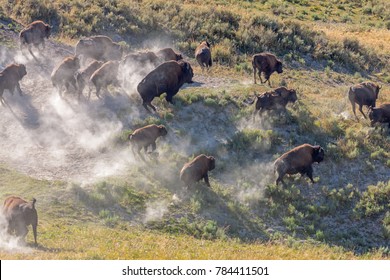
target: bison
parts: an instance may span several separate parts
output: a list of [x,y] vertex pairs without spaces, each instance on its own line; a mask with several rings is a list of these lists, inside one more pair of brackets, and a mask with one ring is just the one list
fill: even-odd
[[80,66],[80,62],[78,57],[74,56],[69,56],[64,59],[53,71],[51,75],[51,80],[54,87],[58,89],[60,96],[62,96],[62,89],[64,85],[67,92],[69,91],[69,87],[71,84],[76,91],[77,89],[76,79],[75,76],[77,71],[79,70]]
[[36,199],[35,198],[30,202],[28,202],[19,197],[15,196],[10,196],[4,201],[3,210],[4,215],[7,222],[7,229],[9,234],[14,234],[19,237],[25,238],[28,232],[28,226],[31,225],[33,230],[34,238],[35,245],[37,245],[37,231],[38,217],[37,212],[35,208]]
[[141,128],[137,129],[131,134],[129,134],[128,138],[132,146],[132,150],[135,155],[135,152],[143,158],[141,154],[140,153],[143,147],[146,154],[149,146],[153,147],[151,152],[152,152],[156,150],[156,141],[160,136],[164,136],[167,135],[167,130],[165,126],[161,125],[158,125],[152,124]]
[[88,64],[84,69],[80,70],[76,73],[76,79],[78,91],[78,98],[80,99],[81,96],[85,87],[93,73],[98,69],[105,63],[103,62],[94,60]]
[[261,53],[253,55],[252,59],[252,63],[254,75],[254,82],[256,85],[256,70],[258,70],[258,75],[260,79],[261,83],[263,83],[261,76],[261,73],[264,72],[265,79],[264,83],[268,81],[269,86],[271,86],[270,81],[270,77],[272,73],[276,71],[278,74],[283,73],[282,64],[282,62],[276,58],[276,56],[270,53]]
[[122,58],[123,49],[120,45],[114,42],[107,36],[97,35],[99,36],[94,36],[82,39],[80,39],[75,48],[75,55],[78,56],[82,55],[85,59],[90,58],[100,61],[119,60]]
[[153,105],[151,103],[154,98],[159,96],[163,93],[167,92],[166,98],[167,102],[173,104],[172,98],[179,90],[181,86],[185,83],[192,83],[193,73],[192,67],[188,62],[182,61],[177,62],[175,61],[168,61],[161,64],[153,70],[138,84],[137,89],[143,101],[143,105],[146,110],[150,111],[147,106],[150,106],[155,112],[157,108]]
[[371,120],[371,124],[372,126],[376,123],[388,123],[388,127],[390,128],[390,103],[385,103],[376,108],[375,107],[370,109],[369,112],[369,119]]
[[350,87],[350,88],[348,92],[348,97],[351,103],[353,112],[357,120],[358,120],[357,116],[356,115],[355,103],[359,105],[359,110],[363,115],[365,119],[367,118],[363,111],[362,110],[363,105],[367,106],[372,108],[375,107],[377,98],[378,98],[379,91],[381,87],[371,82],[364,82],[357,85]]
[[13,96],[15,89],[16,88],[22,97],[22,93],[19,82],[27,73],[26,68],[24,64],[20,64],[12,63],[14,64],[7,65],[5,69],[0,72],[0,100],[3,105],[4,103],[3,94],[6,89],[10,91]]
[[215,158],[212,156],[208,156],[201,154],[195,158],[191,161],[185,164],[181,170],[180,175],[180,179],[189,187],[194,183],[202,179],[203,179],[208,187],[210,187],[209,179],[208,175],[208,171],[212,171],[215,167]]
[[306,174],[310,179],[313,184],[314,182],[312,175],[313,175],[312,163],[316,162],[319,163],[324,160],[324,151],[322,147],[318,146],[313,146],[309,144],[304,144],[299,146],[292,149],[281,156],[274,162],[274,169],[278,176],[276,180],[276,185],[280,182],[284,183],[283,178],[285,174],[294,174],[299,173],[302,175]]
[[288,102],[294,103],[297,99],[297,95],[295,89],[288,89],[285,87],[279,87],[277,89],[263,93],[255,98],[255,99],[249,102],[249,104],[253,104],[256,99],[255,109],[253,114],[253,118],[255,119],[255,115],[258,110],[260,115],[264,110],[272,110],[280,108],[285,108]]
[[31,49],[31,45],[33,45],[37,48],[39,49],[39,45],[42,45],[43,49],[45,46],[45,38],[49,38],[50,34],[51,36],[51,31],[52,27],[42,21],[38,20],[31,23],[22,30],[19,35],[20,42],[20,46],[21,50],[24,45],[28,45],[28,49],[30,53],[34,56]]
[[164,61],[168,61],[173,60],[178,61],[183,59],[182,55],[178,53],[177,53],[171,48],[165,48],[160,50],[155,54],[159,57]]
[[[119,80],[117,79],[119,66],[120,61],[108,61],[95,71],[90,78],[90,83],[91,83],[95,86],[96,90],[96,95],[99,99],[100,97],[100,92],[103,87],[107,92],[107,87],[111,84],[115,86],[121,87]],[[88,99],[90,98],[91,93],[91,89],[90,88]]]
[[210,45],[207,41],[203,41],[196,49],[195,52],[195,56],[197,61],[201,67],[203,72],[204,68],[210,69],[208,68],[212,66],[212,60],[211,56]]

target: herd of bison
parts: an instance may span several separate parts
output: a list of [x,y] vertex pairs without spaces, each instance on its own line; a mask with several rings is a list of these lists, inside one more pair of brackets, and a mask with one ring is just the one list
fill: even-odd
[[[55,67],[51,75],[52,84],[59,92],[60,96],[69,91],[76,91],[80,100],[86,87],[89,86],[88,99],[90,98],[92,88],[95,87],[95,94],[99,99],[102,89],[106,90],[109,85],[121,87],[122,83],[126,83],[126,78],[119,75],[126,66],[139,69],[146,64],[153,65],[154,69],[147,73],[138,85],[137,90],[142,100],[143,107],[150,112],[150,108],[156,112],[156,107],[151,103],[154,98],[166,93],[166,101],[173,104],[173,96],[177,93],[184,83],[192,83],[193,70],[189,62],[183,60],[182,55],[177,53],[170,48],[163,49],[157,52],[146,52],[130,53],[123,57],[123,51],[121,46],[105,36],[94,36],[80,40],[75,47],[75,54],[65,58]],[[296,174],[307,175],[313,184],[313,175],[312,162],[320,163],[324,158],[324,151],[323,147],[303,144],[285,153],[274,162],[274,169],[277,176],[276,183],[283,182],[284,174]],[[19,197],[11,196],[5,200],[3,209],[8,225],[8,232],[24,239],[28,231],[27,226],[32,225],[36,245],[38,216],[35,207],[35,200],[28,202]],[[362,105],[369,106],[368,116],[372,123],[388,123],[390,128],[390,102],[376,107],[380,87],[372,82],[363,82],[349,88],[348,97],[352,105],[353,112],[356,118],[355,105],[359,105],[359,111],[366,117],[362,109]],[[252,101],[255,105],[253,118],[262,111],[285,107],[289,101],[294,103],[297,99],[296,90],[280,87],[261,94]],[[202,154],[184,165],[180,173],[180,179],[188,186],[203,179],[210,188],[208,172],[215,168],[215,157]],[[134,153],[144,160],[141,150],[147,151],[149,146],[155,151],[157,138],[167,134],[167,129],[162,125],[156,125],[152,124],[135,130],[128,138]],[[20,46],[22,51],[26,45],[30,53],[34,56],[31,47],[45,47],[45,39],[49,38],[51,31],[51,27],[41,21],[35,21],[23,29],[20,33]],[[271,86],[270,77],[273,72],[282,73],[283,69],[282,62],[270,53],[259,53],[252,56],[252,62],[255,84],[256,82],[256,70],[261,83],[267,82]],[[27,73],[25,65],[13,63],[0,72],[0,102],[4,104],[3,94],[6,89],[12,94],[17,90],[22,95],[19,82]],[[203,71],[212,66],[212,60],[209,42],[204,41],[195,49],[195,57]],[[265,81],[262,80],[261,73],[264,73]]]

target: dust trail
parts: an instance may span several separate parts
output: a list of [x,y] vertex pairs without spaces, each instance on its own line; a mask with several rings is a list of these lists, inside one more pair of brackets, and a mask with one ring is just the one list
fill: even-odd
[[17,237],[8,234],[7,231],[7,223],[5,218],[2,212],[0,212],[0,249],[3,250],[16,253],[31,253],[33,250],[30,248],[23,246],[24,241]]

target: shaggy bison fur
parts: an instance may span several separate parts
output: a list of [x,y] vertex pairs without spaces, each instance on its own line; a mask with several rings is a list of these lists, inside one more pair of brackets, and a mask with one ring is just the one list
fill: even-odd
[[4,215],[7,222],[7,229],[9,234],[13,234],[24,239],[28,232],[28,226],[31,225],[33,230],[34,238],[35,245],[37,245],[37,231],[38,217],[37,212],[35,208],[36,199],[34,199],[30,202],[28,202],[19,197],[15,196],[10,196],[4,201],[3,210]]
[[[117,77],[118,77],[119,61],[108,61],[95,71],[90,78],[90,82],[95,86],[96,90],[96,95],[99,99],[100,97],[100,92],[103,87],[107,92],[107,87],[111,84],[118,87],[121,87],[121,85]],[[91,93],[90,89],[88,98],[90,98]]]
[[171,61],[169,60],[179,61],[183,59],[183,57],[180,53],[176,53],[172,48],[165,48],[160,50],[155,54],[164,61]]
[[302,175],[306,174],[310,179],[313,184],[313,174],[312,163],[316,162],[319,163],[324,160],[324,151],[322,147],[318,146],[313,146],[309,144],[303,144],[303,145],[296,147],[289,151],[284,154],[275,161],[274,164],[275,171],[277,175],[276,184],[280,183],[281,181],[284,185],[283,178],[285,174],[294,174],[299,173]]
[[348,97],[351,103],[353,112],[357,120],[355,104],[359,104],[359,110],[365,118],[367,118],[363,111],[362,110],[363,105],[367,106],[372,108],[376,106],[376,101],[378,97],[379,93],[379,91],[381,87],[371,82],[364,82],[351,87],[350,88],[348,92]]
[[79,99],[83,93],[83,91],[85,87],[88,83],[90,78],[95,71],[101,67],[104,63],[104,62],[94,60],[88,64],[84,69],[82,69],[76,73],[76,79],[78,91]]
[[187,185],[185,186],[190,186],[194,183],[202,179],[203,179],[208,187],[210,187],[208,172],[215,169],[215,158],[211,156],[207,156],[202,154],[195,158],[191,161],[185,164],[181,170],[180,175],[180,179]]
[[131,134],[128,137],[129,140],[132,146],[132,150],[135,155],[135,152],[142,157],[140,153],[143,147],[146,154],[149,146],[153,147],[151,152],[152,152],[156,150],[156,141],[160,136],[164,136],[167,135],[167,131],[165,126],[161,125],[158,125],[153,124],[137,129]]
[[201,66],[203,72],[204,68],[210,69],[208,68],[212,66],[212,60],[211,56],[210,45],[207,41],[203,41],[196,49],[195,52],[195,57],[200,66]]
[[31,48],[31,45],[34,45],[38,49],[40,44],[44,49],[45,45],[45,38],[49,38],[51,34],[51,26],[50,26],[42,21],[37,20],[31,23],[22,30],[19,35],[20,42],[20,46],[21,50],[24,45],[27,45],[28,47],[29,52],[33,55]]
[[371,108],[369,112],[369,119],[371,120],[371,124],[372,126],[376,123],[388,123],[388,127],[390,128],[390,103],[385,103],[376,108]]
[[276,58],[276,56],[270,53],[261,53],[253,55],[252,59],[252,63],[254,76],[254,82],[256,85],[256,70],[258,71],[258,75],[260,79],[261,83],[263,83],[261,76],[262,71],[263,72],[266,80],[265,79],[264,83],[268,81],[269,86],[271,86],[270,81],[270,77],[272,73],[276,71],[279,74],[283,72],[283,69],[282,62]]
[[166,101],[173,104],[172,98],[179,90],[181,86],[185,83],[192,83],[193,73],[192,67],[188,62],[182,61],[177,62],[175,61],[168,61],[163,63],[158,66],[153,70],[138,84],[137,89],[143,101],[143,105],[146,110],[150,111],[148,107],[149,106],[156,112],[156,107],[151,104],[152,100],[157,97],[166,92]]
[[18,64],[14,63],[9,65],[8,64],[4,70],[0,72],[0,100],[3,105],[4,103],[3,96],[4,90],[8,90],[10,91],[13,96],[15,90],[16,88],[21,96],[23,94],[22,93],[19,82],[27,73],[26,68],[24,64]]
[[80,39],[75,48],[75,56],[82,56],[86,59],[87,58],[95,59],[96,60],[105,62],[111,60],[121,60],[123,51],[121,46],[114,42],[110,38],[106,36],[98,35],[99,36],[94,36],[82,39]]
[[79,58],[74,56],[69,56],[64,59],[53,71],[51,75],[51,80],[54,87],[58,89],[60,96],[62,96],[62,89],[64,85],[67,92],[69,91],[69,87],[71,84],[76,91],[77,89],[76,78],[75,76],[77,71],[79,70],[80,66]]

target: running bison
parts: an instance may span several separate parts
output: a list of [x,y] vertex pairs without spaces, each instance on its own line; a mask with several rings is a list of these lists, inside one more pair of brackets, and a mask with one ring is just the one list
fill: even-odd
[[15,196],[7,197],[4,203],[3,207],[3,211],[7,224],[7,229],[9,234],[14,234],[24,240],[28,232],[28,226],[31,225],[33,230],[34,238],[35,245],[37,245],[37,231],[38,217],[37,212],[35,208],[36,199],[35,198],[30,202],[28,202],[19,197]]
[[208,172],[215,169],[215,158],[212,156],[208,156],[201,154],[189,162],[184,165],[180,173],[180,179],[189,187],[194,183],[202,179],[203,179],[208,187],[210,187]]
[[165,48],[160,50],[155,54],[164,61],[168,61],[172,60],[179,61],[183,59],[182,55],[178,53],[177,53],[171,48]]
[[[117,80],[119,65],[120,61],[108,61],[95,71],[90,78],[90,83],[91,83],[95,86],[96,90],[96,95],[99,99],[100,97],[100,92],[103,87],[107,92],[107,87],[112,84],[113,85],[119,87],[121,87],[121,85],[118,79]],[[90,98],[91,93],[91,89],[90,88],[88,99]]]
[[62,92],[63,86],[65,86],[66,92],[69,92],[69,86],[71,85],[77,91],[77,85],[75,76],[80,67],[80,62],[78,57],[74,56],[69,56],[64,59],[53,71],[51,75],[51,80],[54,87],[58,89],[60,95],[62,98]]
[[390,103],[385,103],[376,108],[371,108],[369,111],[369,119],[371,120],[371,124],[372,126],[376,123],[388,123],[388,127],[390,128]]
[[[256,70],[258,71],[258,75],[262,84],[268,81],[269,86],[271,86],[270,81],[270,77],[272,73],[276,71],[279,74],[283,72],[282,62],[276,58],[276,56],[270,53],[261,53],[253,55],[252,59],[252,63],[254,75],[254,82],[256,85]],[[262,71],[263,72],[266,80],[263,83],[261,76]]]
[[143,101],[143,105],[146,110],[150,111],[148,107],[149,106],[156,112],[156,107],[151,104],[152,100],[157,97],[166,92],[167,93],[166,98],[167,102],[173,104],[172,96],[176,95],[180,88],[184,83],[192,83],[193,73],[192,67],[188,62],[182,61],[177,62],[175,61],[169,61],[161,64],[147,75],[142,81],[138,84],[137,89]]
[[38,20],[31,23],[22,30],[19,35],[20,42],[20,46],[21,50],[24,45],[28,45],[28,49],[31,54],[33,55],[31,48],[31,44],[32,45],[39,49],[39,45],[42,45],[43,49],[45,46],[45,38],[49,38],[50,34],[51,36],[51,31],[52,27],[42,21]]
[[76,79],[78,91],[78,99],[79,97],[79,100],[83,93],[83,91],[85,87],[89,82],[89,80],[93,73],[98,69],[105,63],[103,62],[94,60],[88,64],[84,69],[80,70],[76,73]]
[[377,98],[378,98],[379,91],[381,87],[371,82],[364,82],[357,85],[350,87],[349,91],[348,92],[348,97],[351,103],[353,112],[357,120],[355,104],[359,104],[359,111],[363,114],[364,118],[367,118],[363,111],[362,110],[363,105],[367,106],[372,108],[375,107]]
[[208,68],[212,66],[212,60],[211,56],[210,45],[207,41],[203,41],[196,49],[195,52],[195,57],[200,66],[201,66],[203,72],[204,68],[210,69]]
[[123,51],[121,46],[113,41],[107,36],[97,35],[99,36],[94,36],[82,39],[80,39],[75,48],[75,56],[83,56],[85,59],[88,58],[94,59],[99,61],[120,60],[122,56]]
[[24,64],[18,64],[15,63],[8,65],[4,70],[0,72],[0,100],[3,105],[4,101],[3,96],[4,90],[9,90],[13,96],[16,87],[16,89],[22,97],[22,93],[19,82],[27,73],[26,68]]
[[297,99],[297,95],[295,89],[288,89],[285,87],[279,87],[277,89],[263,93],[255,98],[255,99],[249,102],[249,104],[253,104],[256,99],[255,109],[253,115],[254,120],[255,116],[258,110],[260,115],[264,110],[273,110],[281,108],[285,108],[288,103],[294,103]]
[[303,145],[296,147],[291,150],[287,152],[277,159],[274,163],[275,172],[278,177],[276,180],[276,185],[280,182],[284,183],[283,178],[285,174],[294,174],[299,173],[302,175],[306,174],[314,184],[313,175],[312,163],[316,162],[319,163],[324,160],[324,151],[322,147],[318,146],[313,146],[309,144],[303,144]]
[[131,144],[133,153],[137,153],[142,158],[143,158],[140,152],[143,147],[146,154],[149,146],[151,146],[152,150],[150,153],[156,150],[156,140],[161,136],[167,135],[167,130],[165,126],[152,124],[141,128],[137,129],[131,134],[128,137]]

